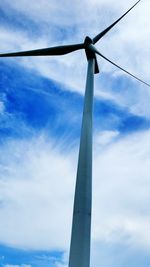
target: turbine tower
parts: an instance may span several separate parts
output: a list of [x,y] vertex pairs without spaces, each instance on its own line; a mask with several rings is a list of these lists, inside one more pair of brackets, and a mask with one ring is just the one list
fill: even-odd
[[142,0],[139,0],[125,13],[118,19],[108,27],[92,39],[90,37],[86,37],[83,43],[76,44],[70,45],[53,47],[35,50],[19,52],[0,54],[0,57],[10,57],[33,56],[58,56],[67,54],[73,52],[77,50],[84,49],[87,57],[88,65],[86,84],[84,104],[82,123],[80,143],[78,163],[75,193],[73,215],[72,230],[70,250],[69,261],[69,267],[90,267],[90,255],[91,233],[91,219],[92,197],[92,118],[93,114],[92,110],[93,102],[94,74],[99,73],[99,70],[97,60],[97,54],[103,58],[107,61],[123,71],[134,78],[148,86],[150,85],[121,67],[116,64],[102,54],[96,49],[94,45],[103,37],[125,16]]

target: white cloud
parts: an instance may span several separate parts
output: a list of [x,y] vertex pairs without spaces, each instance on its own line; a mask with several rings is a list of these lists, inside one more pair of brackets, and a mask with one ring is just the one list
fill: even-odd
[[[76,170],[77,156],[76,152],[66,152],[55,146],[53,142],[44,137],[38,138],[40,139],[8,143],[1,147],[1,171],[0,194],[1,198],[0,211],[0,242],[19,248],[38,249],[68,249],[70,240],[71,223],[73,196]],[[133,135],[125,139],[123,139],[101,151],[97,149],[94,156],[93,199],[93,213],[92,236],[93,242],[107,242],[109,243],[126,242],[134,247],[142,247],[150,252],[149,225],[150,221],[149,204],[150,200],[149,193],[150,182],[149,181],[150,172],[149,167],[150,141],[150,132],[145,132]]]
[[137,246],[141,245],[150,250],[150,235],[148,227],[150,220],[150,215],[148,205],[150,200],[149,193],[149,160],[150,144],[149,140],[150,132],[146,132],[144,133],[136,134],[129,137],[114,144],[104,152],[95,155],[94,174],[94,204],[93,208],[94,212],[93,217],[93,237],[95,241],[101,239],[110,242],[120,242],[123,238],[123,236],[128,236],[128,241],[130,245]]
[[[1,160],[1,195],[1,220],[0,224],[1,232],[1,241],[16,247],[39,249],[42,248],[62,248],[66,247],[66,243],[69,239],[68,223],[71,222],[71,204],[75,174],[72,170],[72,165],[67,156],[57,152],[57,149],[54,149],[52,144],[45,140],[44,141],[40,138],[39,140],[23,141],[19,143],[13,142],[8,144],[7,148],[1,148],[1,152],[3,151],[3,157]],[[17,232],[13,230],[17,228]],[[61,219],[61,227],[60,224],[60,217]]]
[[69,254],[70,253],[66,252],[62,255],[62,257],[60,261],[56,261],[56,267],[67,267],[68,265]]
[[108,145],[109,143],[113,142],[116,137],[119,136],[119,132],[117,131],[102,131],[98,134],[97,132],[97,137],[95,141],[95,145],[98,146]]
[[4,102],[0,101],[0,114],[1,116],[4,112],[5,108]]

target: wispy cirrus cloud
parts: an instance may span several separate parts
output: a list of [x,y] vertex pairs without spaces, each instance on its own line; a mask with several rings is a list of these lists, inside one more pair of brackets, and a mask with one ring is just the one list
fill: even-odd
[[[37,249],[46,248],[68,249],[69,245],[69,241],[71,222],[71,215],[76,168],[76,151],[62,156],[59,146],[57,149],[51,144],[50,140],[39,138],[39,139],[9,143],[0,150],[3,152],[3,169],[1,166],[1,242],[17,247]],[[114,243],[122,242],[122,241],[135,248],[144,247],[149,251],[149,220],[150,220],[148,208],[149,198],[149,161],[148,157],[149,151],[149,133],[146,132],[133,135],[104,150],[102,154],[98,154],[98,148],[95,155],[94,174],[94,194],[93,217],[93,241],[97,242],[102,241]],[[17,232],[13,231],[17,228]]]

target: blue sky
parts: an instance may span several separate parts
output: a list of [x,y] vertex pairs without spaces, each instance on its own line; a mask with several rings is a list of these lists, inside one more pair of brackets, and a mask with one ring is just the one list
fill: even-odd
[[[83,99],[87,66],[84,51],[79,51],[62,57],[46,58],[32,58],[1,59],[0,70],[0,214],[0,267],[66,267],[68,262],[68,255],[70,240],[72,212],[83,103]],[[149,88],[135,81],[103,60],[99,58],[100,74],[95,76],[95,83],[93,145],[93,206],[91,267],[113,267],[117,265],[121,267],[150,267],[150,211],[149,207],[150,173],[149,167],[150,153],[150,92]],[[0,5],[0,52],[25,50],[78,42],[82,42],[87,34],[92,37],[107,26],[135,2],[131,0],[122,3],[117,0],[92,0],[74,1],[64,0],[62,5],[53,0],[38,0],[34,3],[28,0],[4,0]],[[97,45],[100,51],[120,65],[146,81],[150,83],[149,66],[150,57],[149,48],[150,35],[149,4],[148,0],[144,0]]]

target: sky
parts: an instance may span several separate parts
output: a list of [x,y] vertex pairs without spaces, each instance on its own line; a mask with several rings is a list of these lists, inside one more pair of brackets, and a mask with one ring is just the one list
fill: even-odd
[[[73,205],[83,105],[87,64],[86,57],[84,51],[78,51],[61,57],[19,58],[8,58],[0,59],[0,185],[0,267],[67,267],[68,263]],[[150,267],[150,163],[150,88],[135,80],[99,57],[98,60],[100,73],[95,75],[93,124],[93,194],[91,260],[91,267]],[[77,0],[71,1],[67,0],[57,1],[39,0],[35,1],[23,0],[3,0],[0,4],[0,53],[35,49],[65,44],[72,44],[84,41],[85,36],[93,37],[114,21],[136,2],[132,0],[127,0],[123,2],[118,0]],[[149,65],[150,59],[150,1],[142,0],[139,4],[102,39],[96,46],[102,54],[140,78],[150,83]]]

